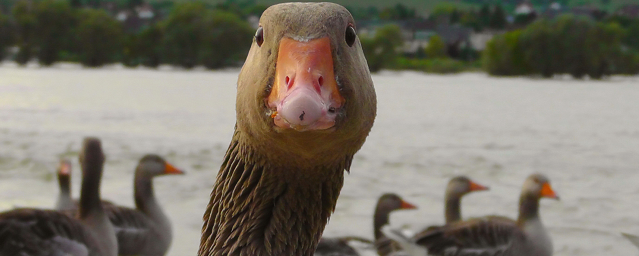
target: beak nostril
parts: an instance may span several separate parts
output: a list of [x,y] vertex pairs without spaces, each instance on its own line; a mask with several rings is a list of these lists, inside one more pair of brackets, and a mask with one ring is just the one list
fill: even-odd
[[323,82],[324,82],[323,76],[319,76],[318,81],[318,83],[320,87],[323,86]]
[[288,89],[290,89],[291,85],[289,82],[290,82],[290,77],[288,76],[286,76],[285,80],[285,84],[286,84]]

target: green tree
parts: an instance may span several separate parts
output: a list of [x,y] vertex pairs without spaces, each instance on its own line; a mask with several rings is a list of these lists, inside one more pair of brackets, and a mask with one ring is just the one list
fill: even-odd
[[520,29],[500,35],[498,35],[488,42],[482,54],[482,60],[484,68],[490,75],[503,75],[507,76],[524,75],[532,73],[531,69],[525,59],[524,50],[520,41],[520,37],[521,33]]
[[69,48],[72,43],[70,40],[72,38],[71,29],[75,22],[75,18],[71,8],[67,2],[59,2],[52,0],[44,0],[36,5],[35,11],[35,15],[37,23],[35,35],[36,46],[38,47],[37,56],[40,64],[47,66],[59,60],[60,54],[65,48]]
[[450,22],[451,24],[455,24],[460,22],[461,16],[460,11],[456,9],[454,9],[452,13],[450,15]]
[[120,23],[113,18],[106,12],[102,10],[84,9],[80,11],[80,22],[78,26],[77,33],[81,62],[84,66],[96,67],[113,62],[117,60],[117,56],[121,53],[123,30]]
[[250,47],[250,42],[254,32],[248,23],[235,14],[222,11],[208,11],[211,13],[206,15],[203,21],[201,42],[200,45],[199,62],[208,68],[213,69],[223,67],[245,59]]
[[168,63],[180,66],[187,68],[191,68],[198,64],[201,42],[203,21],[206,11],[203,3],[184,3],[176,5],[167,19],[163,22],[164,38],[164,57]]
[[559,66],[558,51],[559,41],[552,29],[548,20],[543,19],[530,25],[521,33],[521,42],[526,60],[534,71],[541,74],[545,77],[550,77],[559,70]]
[[136,34],[124,34],[122,38],[123,38],[122,45],[122,64],[128,67],[137,67],[140,63],[140,51],[143,46],[141,45],[139,36]]
[[626,34],[623,41],[625,45],[639,51],[639,19],[636,19],[627,29]]
[[433,59],[440,58],[446,58],[447,56],[446,45],[445,43],[440,36],[436,35],[429,37],[429,40],[428,45],[425,49],[425,52],[428,57]]
[[506,14],[504,10],[500,4],[496,5],[492,14],[490,17],[489,24],[490,27],[496,29],[503,29],[505,28],[507,23],[506,18]]
[[395,25],[387,25],[377,29],[374,37],[369,37],[365,35],[360,38],[370,71],[373,72],[379,71],[380,69],[393,67],[400,53],[401,48],[403,44],[403,41],[400,28]]
[[130,8],[134,8],[138,6],[140,6],[145,2],[142,0],[127,0],[127,6]]
[[33,47],[35,44],[35,33],[37,24],[37,20],[34,13],[33,7],[31,2],[27,0],[20,0],[13,6],[12,13],[16,23],[17,32],[17,42],[19,49],[18,53],[16,57],[16,62],[21,65],[25,65],[32,57],[33,53]]
[[70,6],[74,8],[78,8],[82,7],[82,1],[80,0],[70,0]]
[[164,35],[162,30],[157,24],[149,27],[141,31],[138,37],[138,51],[141,64],[145,66],[155,68],[159,66],[161,62],[162,52],[162,43]]
[[10,22],[8,17],[0,13],[0,61],[2,61],[6,56],[6,48],[14,44],[15,40],[15,32]]
[[490,22],[491,12],[490,13],[490,8],[488,4],[483,4],[479,12],[479,21],[482,27],[484,27],[489,26]]

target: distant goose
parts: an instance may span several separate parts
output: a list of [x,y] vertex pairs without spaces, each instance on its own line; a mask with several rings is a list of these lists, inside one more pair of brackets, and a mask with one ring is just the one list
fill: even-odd
[[560,199],[551,188],[548,178],[541,174],[534,174],[525,179],[520,198],[519,217],[516,221],[505,217],[491,216],[460,221],[432,229],[428,232],[423,233],[412,239],[407,238],[387,227],[383,229],[386,234],[401,243],[412,256],[419,256],[432,255],[436,256],[441,255],[476,256],[474,255],[493,256],[551,256],[553,252],[552,242],[539,216],[539,200],[543,197],[554,199]]
[[458,221],[462,220],[461,213],[461,199],[466,195],[472,192],[483,191],[488,190],[489,187],[484,186],[473,181],[465,176],[458,176],[451,179],[448,184],[446,189],[445,196],[445,223],[448,224]]
[[69,256],[116,256],[118,247],[115,233],[100,202],[100,183],[104,161],[100,140],[93,138],[85,138],[80,159],[83,175],[79,208],[78,219],[74,219],[58,211],[33,209],[27,208],[11,210],[0,214],[0,256],[56,256],[60,255]]
[[362,146],[372,127],[376,113],[376,95],[360,42],[357,37],[354,19],[345,7],[330,3],[288,3],[271,6],[263,12],[252,45],[238,79],[236,105],[236,124],[234,133],[220,169],[205,213],[199,252],[199,256],[274,255],[312,256],[329,218],[334,210],[344,179],[345,172],[349,170],[354,155]]
[[[450,180],[446,188],[444,201],[445,201],[444,213],[446,224],[452,223],[461,220],[461,201],[462,197],[472,192],[488,190],[490,188],[479,184],[464,176],[456,176]],[[378,243],[378,253],[380,256],[387,255],[391,255],[391,252],[396,252],[402,250],[401,246],[395,242],[392,247],[389,247],[391,239],[386,238],[384,243]],[[386,226],[387,222],[375,229],[381,234],[382,226]],[[427,232],[436,227],[429,227],[420,233]]]
[[[382,250],[384,254],[379,255],[386,255],[387,251],[392,249],[391,241],[387,239],[381,231],[381,227],[388,224],[390,213],[396,210],[407,209],[416,209],[416,206],[403,200],[401,197],[393,193],[386,193],[379,198],[373,215],[374,223],[374,233],[376,248],[378,243],[383,248],[377,248],[378,251]],[[358,240],[362,241],[364,239],[358,239],[351,237],[325,238],[323,237],[320,241],[314,256],[325,256],[329,255],[342,256],[354,256],[359,255],[355,249],[351,247],[348,243],[351,240]]]
[[77,211],[77,202],[72,201],[71,192],[71,185],[70,178],[71,180],[72,167],[70,161],[66,159],[60,161],[57,171],[57,177],[60,191],[56,202],[55,209],[60,210],[73,210]]
[[[119,206],[103,199],[102,203],[115,230],[118,240],[119,249],[118,253],[120,256],[135,255],[165,255],[168,250],[172,240],[172,230],[170,221],[155,198],[153,189],[152,178],[162,175],[173,174],[183,174],[184,172],[167,163],[161,156],[151,154],[142,157],[137,166],[134,177],[134,196],[136,207],[135,209]],[[58,176],[61,184],[61,191],[64,191],[64,187],[69,187],[68,180],[64,175],[60,175],[60,171]],[[66,197],[61,194],[61,197]]]

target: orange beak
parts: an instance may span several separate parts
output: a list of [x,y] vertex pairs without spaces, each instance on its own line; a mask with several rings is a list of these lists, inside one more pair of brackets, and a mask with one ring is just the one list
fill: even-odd
[[400,209],[416,209],[418,208],[414,205],[403,200],[402,199]]
[[540,193],[541,197],[544,197],[559,200],[559,196],[554,192],[549,183],[544,183],[542,186],[541,192]]
[[184,174],[184,172],[178,169],[172,165],[168,163],[166,163],[165,166],[165,170],[164,174]]
[[470,184],[470,191],[480,191],[489,190],[489,187],[487,187],[477,183],[471,181]]
[[267,105],[273,111],[271,115],[276,126],[284,129],[291,128],[298,131],[321,130],[332,128],[335,124],[335,120],[338,111],[345,101],[341,95],[335,78],[330,39],[325,37],[302,42],[284,36],[280,41],[274,83],[270,94],[267,99]]

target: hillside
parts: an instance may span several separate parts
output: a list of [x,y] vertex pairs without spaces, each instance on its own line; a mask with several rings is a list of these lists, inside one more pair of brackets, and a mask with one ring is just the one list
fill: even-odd
[[[462,8],[478,8],[484,3],[493,3],[502,2],[507,9],[513,9],[514,3],[520,0],[507,0],[503,1],[495,0],[329,0],[343,5],[359,8],[363,8],[371,6],[381,8],[393,6],[399,3],[416,9],[419,14],[426,14],[438,4],[443,3],[450,3],[457,4]],[[568,7],[581,6],[585,5],[598,7],[609,11],[613,11],[625,4],[637,4],[639,0],[561,0],[557,1],[566,3]],[[270,5],[283,2],[290,2],[292,1],[272,0],[248,0],[257,4]],[[151,3],[156,3],[169,1],[177,3],[191,1],[193,0],[147,0]],[[200,0],[206,3],[213,5],[227,1],[228,0]],[[533,0],[532,3],[551,3],[551,0]],[[303,2],[322,2],[317,0],[306,0]],[[537,5],[536,8],[543,8],[542,5]],[[245,0],[241,0],[237,2],[248,2]]]

